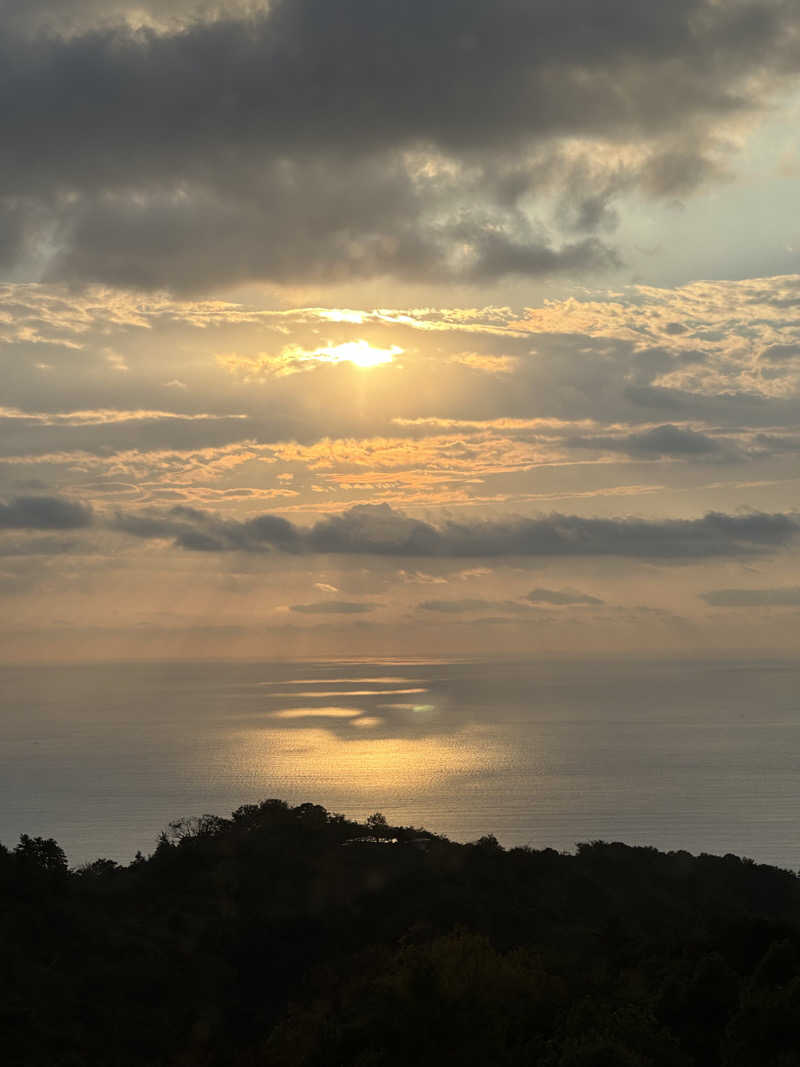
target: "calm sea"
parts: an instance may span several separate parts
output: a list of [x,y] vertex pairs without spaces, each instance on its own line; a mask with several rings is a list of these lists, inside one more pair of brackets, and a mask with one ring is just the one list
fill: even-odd
[[358,819],[380,809],[391,822],[421,826],[464,841],[492,831],[503,844],[569,849],[578,841],[605,839],[695,852],[734,853],[797,870],[800,865],[800,663],[531,663],[326,661],[311,663],[182,663],[0,668],[0,841],[12,846],[21,832],[56,837],[74,864],[102,856],[128,861],[136,851],[151,852],[157,835],[172,818],[208,812],[226,814],[241,804],[269,797],[315,802]]

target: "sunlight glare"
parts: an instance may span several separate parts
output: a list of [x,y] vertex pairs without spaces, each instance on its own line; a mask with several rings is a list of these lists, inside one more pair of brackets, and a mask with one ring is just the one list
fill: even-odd
[[353,734],[346,739],[329,730],[314,726],[286,729],[254,729],[238,732],[236,736],[240,773],[257,789],[260,782],[271,789],[297,780],[298,767],[302,767],[303,781],[315,781],[322,793],[332,787],[340,788],[345,782],[349,794],[363,793],[376,798],[404,789],[418,792],[441,787],[462,776],[469,777],[494,770],[508,762],[510,753],[503,744],[491,739],[483,728],[469,725],[449,735],[410,738],[369,736],[369,728],[378,726],[370,715],[361,717],[360,727],[351,719]]
[[387,349],[374,347],[363,339],[320,348],[315,353],[316,358],[322,361],[335,363],[349,362],[358,367],[364,369],[390,363],[404,351],[401,347],[394,345]]
[[287,719],[316,718],[353,718],[363,715],[363,710],[336,706],[326,706],[324,707],[295,707],[278,710],[270,713],[270,718]]

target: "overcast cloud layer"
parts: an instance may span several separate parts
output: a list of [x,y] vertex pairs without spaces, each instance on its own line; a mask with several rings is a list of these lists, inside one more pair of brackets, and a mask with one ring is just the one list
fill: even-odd
[[497,0],[388,0],[279,0],[266,10],[256,5],[200,5],[153,3],[135,11],[94,3],[5,5],[0,15],[0,91],[7,102],[0,116],[0,270],[57,279],[193,291],[263,279],[279,284],[331,283],[388,275],[407,282],[494,282],[505,277],[576,276],[611,267],[627,255],[614,240],[619,200],[637,191],[646,198],[681,198],[730,169],[742,134],[780,89],[791,86],[799,65],[797,4],[789,0],[680,0],[667,4],[627,0]]

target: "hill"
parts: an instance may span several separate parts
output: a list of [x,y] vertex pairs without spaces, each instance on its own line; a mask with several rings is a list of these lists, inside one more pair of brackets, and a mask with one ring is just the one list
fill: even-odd
[[492,836],[464,846],[418,829],[389,826],[377,813],[363,826],[315,805],[270,800],[238,809],[229,819],[209,816],[172,823],[151,855],[123,867],[104,859],[71,871],[56,841],[23,836],[13,851],[0,847],[0,1057],[12,1067],[306,1067],[466,1064],[556,1067],[714,1067],[792,1067],[800,1064],[800,881],[794,874],[732,856],[716,857],[598,842],[579,845],[574,854],[501,847]]

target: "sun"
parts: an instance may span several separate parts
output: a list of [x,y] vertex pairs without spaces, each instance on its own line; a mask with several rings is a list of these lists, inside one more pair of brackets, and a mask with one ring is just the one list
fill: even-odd
[[392,362],[395,357],[403,353],[403,349],[395,345],[387,349],[374,347],[364,340],[356,340],[318,349],[315,354],[317,359],[334,363],[349,362],[363,370]]

